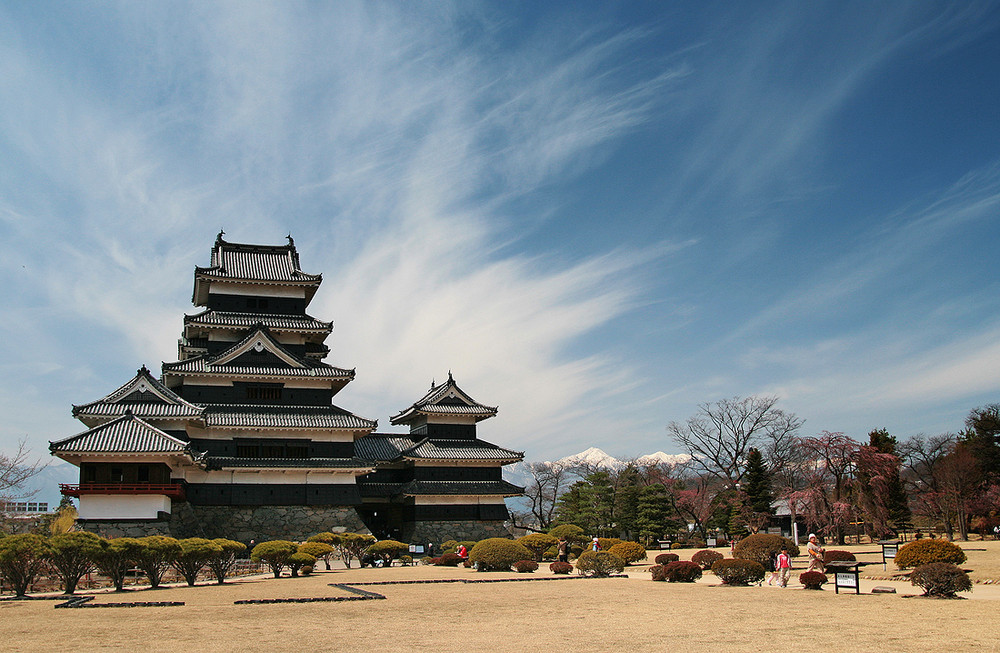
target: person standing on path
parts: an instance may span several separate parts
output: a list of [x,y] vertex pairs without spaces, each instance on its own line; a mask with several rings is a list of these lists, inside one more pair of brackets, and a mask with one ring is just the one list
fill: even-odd
[[807,553],[810,559],[810,563],[807,571],[817,570],[821,572],[825,573],[824,557],[825,553],[825,549],[819,544],[816,534],[809,534],[809,542],[807,546]]
[[568,556],[569,546],[564,536],[559,539],[557,552],[558,554],[558,560],[562,562],[568,562]]
[[600,551],[601,547],[600,546],[599,539],[598,537],[594,537],[592,541],[592,550],[596,552],[596,551]]

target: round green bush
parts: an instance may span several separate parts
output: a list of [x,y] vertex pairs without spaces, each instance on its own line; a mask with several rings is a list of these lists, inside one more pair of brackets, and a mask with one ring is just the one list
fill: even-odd
[[401,555],[399,558],[399,562],[404,566],[410,566],[413,564],[413,560],[412,556],[408,555]]
[[771,562],[780,553],[782,549],[787,548],[789,555],[793,557],[799,556],[799,549],[792,540],[773,534],[756,533],[748,536],[739,541],[735,546],[733,554],[734,558],[754,561],[762,565],[765,569],[771,567]]
[[712,571],[725,585],[742,586],[761,582],[765,576],[765,567],[757,561],[742,559],[723,559],[715,562],[712,567]]
[[534,555],[536,561],[541,560],[547,549],[554,547],[558,545],[559,539],[544,533],[531,533],[517,539],[516,541],[530,550]]
[[803,585],[805,589],[816,590],[822,589],[822,585],[826,584],[828,581],[826,574],[816,571],[806,571],[799,575],[799,582]]
[[702,577],[702,568],[697,564],[690,561],[674,561],[669,563],[663,568],[663,572],[668,582],[693,582]]
[[468,562],[480,571],[509,571],[514,563],[518,561],[533,558],[532,553],[524,546],[512,540],[503,538],[489,538],[479,542],[470,550]]
[[[623,540],[616,538],[611,538],[600,537],[598,540],[600,547],[600,551],[608,551],[614,546],[618,544],[623,542]],[[589,549],[593,547],[588,546]]]
[[724,559],[724,555],[716,551],[709,549],[704,549],[693,554],[691,560],[697,564],[700,565],[703,571],[710,570],[716,561]]
[[366,553],[371,556],[382,560],[384,566],[390,566],[393,559],[409,551],[409,545],[395,540],[388,539],[378,541],[372,544],[366,549]]
[[853,562],[857,560],[854,554],[848,551],[840,550],[828,550],[824,555],[824,564],[836,561],[848,561]]
[[636,542],[627,541],[623,541],[611,547],[608,551],[616,555],[624,560],[626,564],[631,564],[636,562],[645,561],[646,557],[646,552],[645,547]]
[[539,566],[538,563],[533,560],[518,560],[513,565],[514,570],[520,573],[531,573],[537,570]]
[[932,563],[949,563],[957,565],[966,562],[966,555],[960,546],[946,540],[936,539],[921,539],[906,544],[898,549],[895,561],[896,566],[901,569],[913,568]]
[[618,556],[608,551],[584,551],[576,561],[576,566],[580,574],[588,576],[603,577],[621,573],[625,566],[625,562]]
[[558,539],[563,537],[572,544],[582,544],[588,540],[582,528],[573,524],[561,524],[550,529],[548,534]]
[[573,569],[573,565],[567,562],[557,561],[550,564],[549,567],[550,571],[554,574],[569,574]]
[[941,562],[920,565],[910,573],[911,584],[920,587],[925,590],[925,596],[954,597],[957,592],[972,591],[972,583],[967,573],[957,566],[953,564]]
[[674,553],[663,553],[658,555],[654,558],[654,562],[658,565],[665,565],[671,562],[679,560],[679,555]]

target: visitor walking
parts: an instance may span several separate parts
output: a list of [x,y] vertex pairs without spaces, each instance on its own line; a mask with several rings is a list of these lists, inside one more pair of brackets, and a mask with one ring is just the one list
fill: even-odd
[[780,587],[787,587],[788,580],[790,576],[791,566],[791,558],[788,552],[787,548],[783,548],[775,560],[775,567],[768,584],[773,586],[776,582]]
[[598,537],[594,537],[592,540],[592,550],[596,552],[601,550],[601,548]]
[[825,573],[824,557],[825,553],[825,549],[820,545],[816,534],[809,534],[809,542],[807,546],[807,551],[810,561],[807,571],[812,571],[817,570]]
[[568,562],[569,545],[564,536],[559,539],[557,552],[558,554],[558,560],[562,562]]

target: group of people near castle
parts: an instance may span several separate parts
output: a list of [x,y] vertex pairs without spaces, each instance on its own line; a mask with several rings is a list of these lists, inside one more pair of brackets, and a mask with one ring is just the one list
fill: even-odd
[[[775,558],[771,577],[768,582],[769,585],[777,585],[781,587],[787,587],[791,571],[791,557],[786,546]],[[809,566],[807,571],[814,571],[825,572],[824,558],[825,554],[825,549],[819,542],[816,534],[809,534],[806,550],[809,560]]]

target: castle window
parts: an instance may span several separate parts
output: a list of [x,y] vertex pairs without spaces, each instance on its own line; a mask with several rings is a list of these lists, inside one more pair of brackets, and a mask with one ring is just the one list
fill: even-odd
[[273,401],[280,400],[282,395],[282,387],[278,386],[248,385],[244,387],[246,388],[246,400],[255,402],[262,401]]

